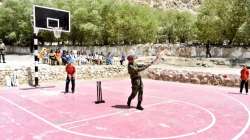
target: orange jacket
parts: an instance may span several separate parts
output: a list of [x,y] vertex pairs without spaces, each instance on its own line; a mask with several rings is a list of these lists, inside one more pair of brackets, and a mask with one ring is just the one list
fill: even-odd
[[247,68],[243,68],[241,71],[241,80],[248,80],[249,76],[249,70]]
[[67,64],[66,69],[67,74],[71,75],[75,75],[74,74],[76,70],[74,66],[75,65],[69,64]]

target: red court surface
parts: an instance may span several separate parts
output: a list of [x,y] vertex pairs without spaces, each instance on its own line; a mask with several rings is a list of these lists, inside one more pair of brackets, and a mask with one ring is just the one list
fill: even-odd
[[[144,95],[143,106],[145,110],[139,111],[134,108],[126,109],[126,102],[131,90],[130,80],[102,80],[103,99],[107,102],[103,104],[95,104],[96,96],[96,81],[77,81],[76,93],[72,94],[64,94],[64,82],[55,83],[54,86],[29,89],[11,88],[1,88],[0,93],[0,140],[85,140],[102,140],[100,139],[113,140],[121,139],[130,140],[165,140],[169,139],[192,140],[250,140],[250,95],[246,95],[238,94],[238,88],[220,87],[201,85],[197,85],[160,81],[148,80],[144,79]],[[132,105],[135,106],[137,102],[137,98],[133,100]]]

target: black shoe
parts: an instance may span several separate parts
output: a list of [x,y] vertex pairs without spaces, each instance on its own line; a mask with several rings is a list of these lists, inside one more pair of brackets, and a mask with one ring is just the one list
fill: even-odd
[[68,93],[68,91],[65,91],[64,94]]
[[131,105],[128,101],[127,104],[128,108],[132,107],[131,106]]
[[127,105],[130,109],[131,105],[131,100],[128,99],[127,104]]
[[141,106],[137,106],[136,109],[141,110],[145,109]]
[[7,62],[2,62],[5,63]]
[[72,94],[74,94],[74,91],[72,91]]

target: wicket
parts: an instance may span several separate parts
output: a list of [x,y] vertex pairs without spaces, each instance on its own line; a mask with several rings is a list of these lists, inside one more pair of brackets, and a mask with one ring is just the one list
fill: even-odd
[[101,81],[97,81],[97,101],[95,101],[95,104],[104,103],[106,102],[102,99],[102,94]]

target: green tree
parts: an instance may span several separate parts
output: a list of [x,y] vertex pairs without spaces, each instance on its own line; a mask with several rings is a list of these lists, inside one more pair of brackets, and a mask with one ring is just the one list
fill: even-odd
[[12,44],[16,43],[20,45],[28,45],[32,37],[32,28],[30,18],[31,8],[29,8],[29,6],[31,7],[31,4],[29,0],[4,0],[2,5],[0,7],[0,37],[4,39],[7,44]]
[[195,15],[188,11],[180,11],[172,9],[164,11],[160,11],[158,12],[160,24],[159,31],[160,41],[161,39],[164,43],[167,39],[168,42],[173,43],[177,41],[184,43],[185,42],[192,39],[194,36],[194,22],[195,24],[196,17]]
[[247,18],[247,1],[249,0],[222,0],[224,1],[218,0],[205,0],[202,5],[199,12],[198,11],[198,16],[197,23],[196,23],[198,31],[197,35],[200,40],[204,42],[210,41],[214,43],[222,43],[224,39],[225,40],[228,40],[230,45],[231,44],[235,41],[235,37],[241,26],[246,22]]
[[197,17],[196,28],[197,26],[197,39],[201,41],[200,42],[204,43],[208,43],[210,42],[215,43],[222,42],[223,38],[223,22],[221,18],[217,15],[218,13],[216,8],[214,7],[219,4],[218,3],[214,3],[218,1],[216,0],[205,0],[203,4],[200,9],[199,13]]
[[194,31],[193,27],[195,22],[195,16],[191,13],[187,11],[180,11],[182,12],[177,12],[176,15],[175,20],[176,18],[174,25],[174,33],[177,37],[179,42],[184,43],[189,40],[191,40],[194,36]]
[[176,36],[174,34],[174,30],[175,16],[175,12],[177,11],[173,10],[171,10],[161,11],[161,10],[157,12],[158,18],[159,22],[160,20],[159,31],[158,31],[160,42],[165,42],[166,40],[170,43],[174,43],[176,39]]

